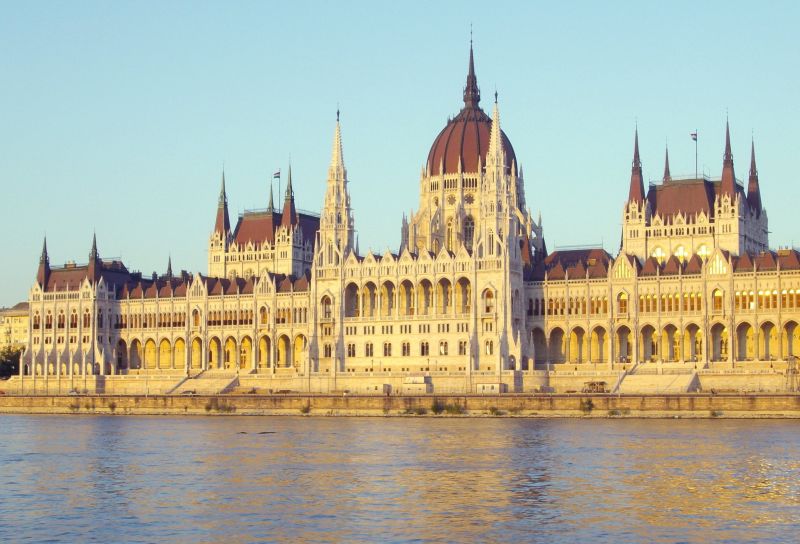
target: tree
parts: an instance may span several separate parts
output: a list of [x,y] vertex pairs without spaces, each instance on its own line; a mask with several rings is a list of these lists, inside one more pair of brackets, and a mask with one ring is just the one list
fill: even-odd
[[0,352],[0,378],[5,378],[19,374],[19,361],[22,350],[20,348],[4,347]]

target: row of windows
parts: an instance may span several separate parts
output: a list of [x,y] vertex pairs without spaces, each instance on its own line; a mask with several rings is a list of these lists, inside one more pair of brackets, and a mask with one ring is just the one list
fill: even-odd
[[[422,341],[419,345],[419,356],[431,356],[431,351],[430,343],[426,341]],[[349,358],[358,357],[358,351],[355,343],[348,343],[346,346],[346,353]],[[447,341],[440,341],[438,345],[438,355],[445,356],[449,355],[449,345]],[[406,357],[412,355],[411,342],[405,341],[401,343],[401,355]],[[373,357],[375,351],[373,342],[367,342],[364,346],[364,357]],[[393,346],[392,342],[383,342],[383,357],[391,357],[393,352]],[[466,340],[458,342],[458,355],[467,355],[468,344]],[[333,351],[333,345],[327,342],[323,347],[323,357],[327,358],[332,357]]]

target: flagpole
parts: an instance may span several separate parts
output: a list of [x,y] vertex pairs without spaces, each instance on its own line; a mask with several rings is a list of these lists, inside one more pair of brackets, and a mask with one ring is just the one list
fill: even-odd
[[696,150],[695,157],[695,177],[697,180],[698,176],[698,132],[696,128],[695,133],[695,138],[694,138]]

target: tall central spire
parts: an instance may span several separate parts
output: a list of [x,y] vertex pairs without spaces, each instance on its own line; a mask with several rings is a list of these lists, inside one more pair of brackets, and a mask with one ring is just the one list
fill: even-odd
[[218,206],[215,224],[215,232],[220,234],[224,237],[230,232],[230,223],[228,211],[225,181],[225,175],[223,169],[221,186],[218,201]]
[[465,108],[476,109],[479,107],[480,97],[480,91],[477,84],[477,79],[475,74],[473,53],[472,40],[470,40],[469,68],[466,83],[464,90],[463,96]]
[[629,194],[629,202],[635,201],[641,205],[644,201],[644,188],[641,162],[639,150],[638,131],[638,125],[635,131],[634,157],[633,158]]
[[346,178],[346,170],[344,165],[343,154],[340,120],[339,121],[340,113],[337,108],[335,131],[333,142],[331,163],[329,169],[329,179],[340,181],[344,181]]
[[722,176],[721,185],[721,193],[729,195],[733,199],[736,193],[736,186],[733,159],[731,149],[729,126],[727,119],[726,120],[725,151],[724,151]]

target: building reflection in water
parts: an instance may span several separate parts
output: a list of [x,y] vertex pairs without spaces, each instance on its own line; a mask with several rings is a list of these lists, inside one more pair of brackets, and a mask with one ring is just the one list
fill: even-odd
[[342,541],[411,540],[438,541],[579,540],[621,541],[792,540],[800,528],[800,438],[792,421],[717,421],[573,420],[385,418],[223,418],[3,416],[8,439],[0,443],[0,498],[15,527],[0,524],[1,540],[84,540],[197,541],[312,540]]

